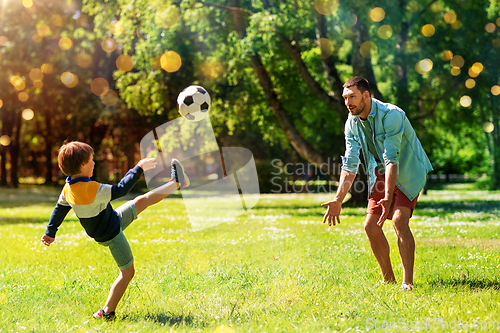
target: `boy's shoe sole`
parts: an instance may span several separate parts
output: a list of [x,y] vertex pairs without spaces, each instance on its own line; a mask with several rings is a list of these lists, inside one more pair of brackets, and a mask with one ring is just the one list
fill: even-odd
[[104,319],[110,321],[114,320],[115,318],[115,312],[105,313],[103,309],[99,309],[94,315],[93,313],[93,318],[98,319]]
[[188,176],[187,176],[185,172],[184,167],[177,159],[173,158],[171,164],[173,169],[174,168],[175,168],[176,174],[176,181],[180,184],[181,184],[180,188],[185,188],[189,186],[190,185],[190,181]]

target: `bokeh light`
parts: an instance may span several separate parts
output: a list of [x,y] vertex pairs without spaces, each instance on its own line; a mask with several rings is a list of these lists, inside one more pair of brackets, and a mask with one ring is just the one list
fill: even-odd
[[202,77],[206,79],[215,79],[219,77],[224,73],[224,69],[221,63],[215,60],[210,60],[202,63],[199,68],[199,71]]
[[113,52],[116,48],[116,43],[114,40],[114,39],[107,37],[109,38],[105,38],[101,43],[101,46],[103,50],[107,53],[109,53]]
[[393,34],[393,30],[391,26],[389,25],[383,25],[379,27],[378,32],[378,36],[382,39],[389,39]]
[[43,86],[43,82],[40,80],[37,80],[33,81],[33,87],[39,89],[41,89]]
[[423,74],[427,73],[431,71],[433,67],[433,63],[430,59],[426,58],[417,63],[415,67],[415,69],[419,74]]
[[123,54],[119,55],[116,61],[116,64],[117,68],[126,72],[127,72],[133,69],[134,65],[134,63],[131,56],[126,54]]
[[51,31],[49,26],[45,24],[41,24],[41,25],[37,27],[37,34],[41,37],[46,37],[50,35]]
[[493,23],[489,23],[485,25],[485,30],[489,33],[493,33],[496,29],[496,25]]
[[180,14],[178,9],[177,6],[172,5],[165,8],[158,9],[155,15],[154,19],[156,24],[166,29],[170,28],[176,25],[178,22],[180,18]]
[[62,26],[64,24],[64,20],[62,16],[59,14],[53,14],[50,19],[52,25],[53,24],[55,26]]
[[3,100],[0,99],[0,108],[4,107],[3,106]]
[[32,35],[32,40],[36,43],[41,43],[43,40],[43,38],[41,37],[36,33]]
[[416,13],[419,9],[419,5],[417,1],[413,0],[412,0],[408,2],[405,7],[406,11],[410,13]]
[[463,57],[459,55],[454,55],[450,62],[450,63],[452,66],[453,67],[458,67],[460,68],[464,66],[465,62],[464,58]]
[[333,44],[329,39],[325,38],[320,38],[319,41],[319,45],[321,58],[325,59],[329,57],[333,54],[334,49],[334,45]]
[[444,21],[449,24],[452,24],[456,22],[457,20],[457,16],[455,12],[453,11],[449,11],[444,14]]
[[483,66],[481,63],[477,62],[476,62],[469,68],[468,72],[469,76],[474,78],[478,76],[482,71],[483,70]]
[[73,45],[73,44],[72,40],[66,37],[62,37],[59,41],[58,43],[60,48],[63,50],[69,50]]
[[443,6],[442,3],[438,2],[433,2],[430,8],[432,12],[437,13],[441,12],[443,10]]
[[33,119],[34,118],[34,114],[33,110],[29,109],[24,109],[22,113],[22,117],[26,120],[28,120],[28,121]]
[[145,31],[138,28],[136,30],[136,34],[138,38],[146,40],[147,39],[147,35]]
[[435,33],[435,27],[431,24],[425,24],[421,29],[421,33],[426,37],[430,37],[434,35]]
[[473,64],[472,67],[473,68],[479,73],[481,73],[483,71],[484,67],[481,62],[477,62]]
[[493,132],[495,127],[493,123],[491,122],[485,122],[483,125],[483,130],[485,133],[489,133]]
[[466,80],[465,85],[468,89],[471,89],[475,87],[476,83],[476,81],[474,79],[470,78]]
[[29,97],[28,93],[27,93],[23,91],[18,94],[18,97],[19,101],[24,102],[26,102],[29,98]]
[[176,52],[172,51],[167,51],[161,56],[160,61],[161,66],[165,71],[170,72],[175,72],[180,69],[180,68],[182,64],[181,58]]
[[465,95],[460,98],[460,103],[462,107],[469,107],[471,105],[472,101],[472,100],[469,96]]
[[50,64],[44,63],[46,64],[42,64],[42,65],[40,69],[41,69],[42,73],[46,74],[50,74],[52,73],[54,68],[52,64]]
[[491,87],[491,93],[495,96],[496,96],[500,95],[500,87],[499,85],[495,85]]
[[44,75],[42,71],[40,69],[36,68],[35,68],[30,71],[29,76],[32,81],[43,80]]
[[450,61],[453,57],[453,52],[449,50],[444,50],[446,51],[441,52],[440,56],[442,60],[446,61]]
[[114,35],[121,35],[124,31],[124,26],[122,21],[116,20],[112,20],[109,27],[110,32]]
[[370,13],[370,17],[374,22],[378,22],[382,21],[385,17],[385,10],[380,7],[376,7],[372,9]]
[[4,46],[8,43],[9,39],[7,36],[0,36],[0,46]]
[[106,105],[107,106],[114,106],[118,101],[118,95],[115,91],[111,90],[108,90],[106,94],[102,95],[101,98],[102,103]]
[[22,3],[25,8],[31,8],[33,5],[33,1],[31,0],[23,0]]
[[458,20],[455,21],[455,22],[451,24],[451,27],[456,30],[460,29],[462,26],[462,22]]
[[453,76],[457,76],[461,73],[461,69],[462,68],[458,67],[455,66],[451,68],[451,73]]
[[376,45],[373,41],[366,41],[361,44],[359,52],[360,52],[361,56],[367,59],[370,59],[371,57],[372,52],[375,53],[379,50],[378,49]]
[[77,65],[83,68],[89,68],[92,64],[92,57],[88,54],[85,52],[83,51],[81,52],[75,56],[74,60]]
[[11,77],[10,81],[16,90],[21,91],[25,89],[26,85],[26,84],[23,78],[22,78],[19,76],[15,75]]
[[348,27],[352,27],[357,24],[358,18],[356,14],[352,13],[348,15],[345,22]]
[[11,142],[11,140],[10,136],[6,135],[2,135],[0,138],[0,144],[4,146],[9,146]]
[[73,88],[77,86],[79,82],[78,76],[70,72],[63,72],[61,76],[61,81],[65,86],[69,88]]
[[103,78],[97,78],[92,81],[90,86],[92,93],[93,93],[98,96],[101,96],[106,95],[110,88],[107,80]]

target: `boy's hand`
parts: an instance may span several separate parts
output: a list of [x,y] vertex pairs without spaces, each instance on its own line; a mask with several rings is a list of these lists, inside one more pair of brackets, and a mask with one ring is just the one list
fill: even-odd
[[143,169],[145,171],[155,168],[157,165],[156,159],[154,158],[146,158],[140,160],[137,165]]
[[46,245],[47,246],[51,246],[49,245],[55,241],[55,240],[56,239],[45,234],[44,233],[41,239],[42,243]]

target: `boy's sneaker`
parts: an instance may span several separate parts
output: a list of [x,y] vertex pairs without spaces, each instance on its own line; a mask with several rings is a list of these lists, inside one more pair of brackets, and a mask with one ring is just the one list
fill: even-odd
[[185,188],[189,186],[190,185],[190,181],[188,177],[185,173],[183,165],[176,159],[174,157],[171,162],[171,180],[175,180],[176,182],[180,184],[180,188]]
[[109,313],[104,312],[103,308],[99,310],[92,316],[96,319],[104,319],[110,321],[114,320],[115,318],[115,313],[114,311]]

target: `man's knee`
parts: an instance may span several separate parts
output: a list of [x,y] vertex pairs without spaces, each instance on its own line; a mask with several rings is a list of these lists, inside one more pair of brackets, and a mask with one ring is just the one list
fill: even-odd
[[409,230],[409,221],[411,213],[411,209],[407,207],[396,207],[394,211],[393,218],[393,225],[395,230],[398,234]]
[[372,215],[368,215],[365,220],[364,223],[364,228],[365,232],[369,235],[373,233],[381,230],[381,227],[377,225],[377,224],[379,217],[379,216]]

